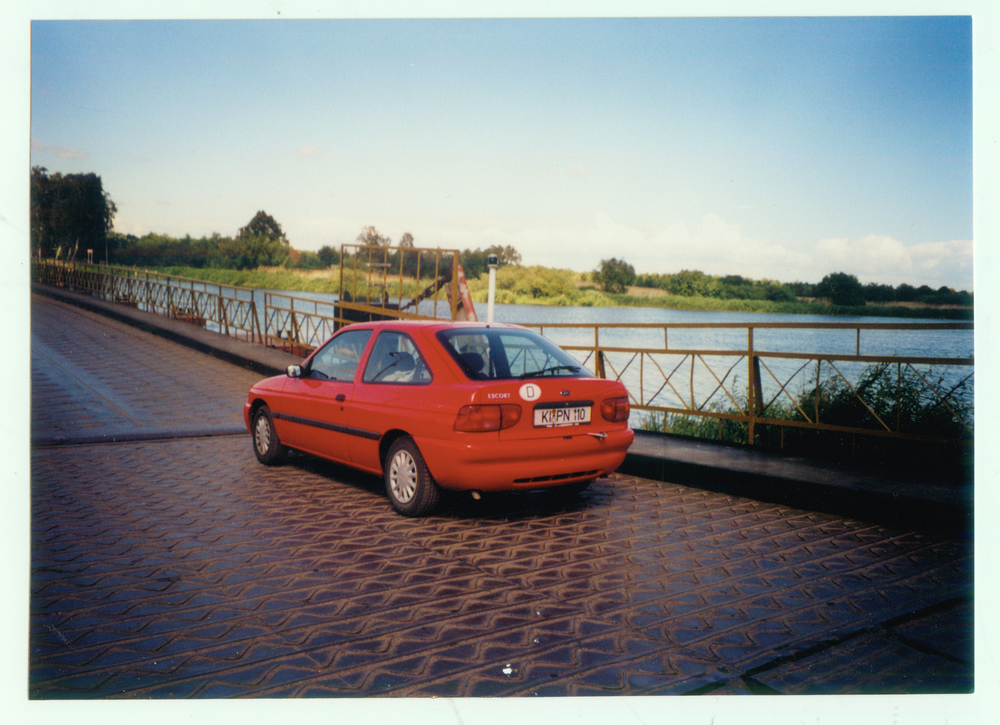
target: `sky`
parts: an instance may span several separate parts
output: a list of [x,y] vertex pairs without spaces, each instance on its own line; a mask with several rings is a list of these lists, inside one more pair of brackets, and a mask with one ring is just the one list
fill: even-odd
[[973,290],[973,208],[972,19],[965,17],[356,19],[168,20],[35,20],[31,25],[30,162],[56,173],[95,172],[117,206],[116,232],[232,236],[261,209],[276,218],[297,250],[352,243],[369,224],[394,241],[409,231],[419,246],[467,249],[514,245],[526,264],[589,271],[611,256],[631,263],[639,274],[696,271],[811,283],[834,271],[855,274],[861,281]]

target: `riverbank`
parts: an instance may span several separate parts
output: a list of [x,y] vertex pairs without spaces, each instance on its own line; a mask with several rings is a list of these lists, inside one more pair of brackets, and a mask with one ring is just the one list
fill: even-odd
[[[634,307],[705,311],[831,316],[864,316],[909,319],[972,320],[975,312],[971,307],[943,307],[923,305],[868,305],[852,307],[835,306],[821,301],[805,300],[782,302],[672,295],[659,290],[632,287],[627,293],[613,294],[579,282],[571,287],[564,286],[547,294],[544,289],[530,293],[519,293],[512,290],[500,290],[496,301],[507,304],[597,307]],[[227,285],[252,288],[329,294],[338,295],[340,282],[339,269],[312,271],[277,268],[261,268],[254,270],[178,267],[155,268],[160,273]],[[485,303],[488,295],[486,274],[481,279],[468,281],[473,301]]]

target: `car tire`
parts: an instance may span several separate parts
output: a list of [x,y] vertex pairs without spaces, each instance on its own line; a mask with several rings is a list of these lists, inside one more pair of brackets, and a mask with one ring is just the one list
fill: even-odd
[[271,413],[268,407],[264,405],[259,408],[253,417],[252,441],[255,454],[258,460],[265,465],[276,465],[284,459],[287,451],[286,447],[281,444],[276,431]]
[[434,509],[438,503],[441,491],[431,475],[417,446],[412,438],[404,437],[395,441],[389,449],[384,468],[385,487],[390,502],[394,510],[403,515],[414,517],[425,515]]

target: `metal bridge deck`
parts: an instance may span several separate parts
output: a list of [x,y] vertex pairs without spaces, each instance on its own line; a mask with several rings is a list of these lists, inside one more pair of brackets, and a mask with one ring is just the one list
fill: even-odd
[[392,513],[378,479],[300,455],[277,469],[258,465],[242,427],[241,408],[247,388],[259,375],[77,307],[32,295],[32,455],[29,698],[100,698],[616,695],[771,693],[959,693],[973,690],[973,568],[971,540],[838,516],[619,473],[599,481],[585,495],[519,494],[474,501],[454,498],[433,518],[410,520]]

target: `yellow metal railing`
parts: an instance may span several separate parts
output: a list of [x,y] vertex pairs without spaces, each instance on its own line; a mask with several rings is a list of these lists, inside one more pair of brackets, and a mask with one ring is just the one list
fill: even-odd
[[[331,336],[336,329],[333,304],[279,293],[263,292],[263,341],[265,345],[285,349],[296,354],[306,355]],[[323,307],[329,308],[329,312],[322,312]]]
[[[340,300],[337,304],[336,327],[364,320],[393,319],[423,319],[439,317],[439,301],[446,303],[449,319],[459,319],[460,297],[454,275],[460,264],[460,251],[452,249],[433,249],[355,244],[342,244],[340,268]],[[421,301],[429,301],[432,308],[429,315],[418,313]],[[442,290],[446,300],[439,300]],[[421,279],[427,285],[422,291]]]
[[[388,319],[419,319],[438,318],[440,302],[446,304],[451,320],[456,318],[459,305],[459,295],[452,274],[459,264],[459,251],[453,250],[345,244],[341,246],[340,287],[342,293],[336,302],[321,301],[288,294],[265,292],[263,299],[263,335],[265,344],[304,354],[316,348],[341,327],[355,322]],[[431,306],[430,315],[419,313],[421,301]],[[445,300],[439,299],[443,291]]]
[[32,262],[32,280],[42,283],[91,294],[97,297],[204,327],[215,326],[220,333],[256,342],[264,342],[252,289],[225,285],[127,268],[82,263],[64,263],[48,260]]
[[[306,355],[321,344],[343,325],[366,319],[426,319],[427,315],[416,314],[417,299],[412,303],[402,302],[403,284],[399,282],[399,302],[387,304],[384,294],[387,276],[376,262],[371,269],[354,270],[352,285],[356,301],[326,302],[299,296],[225,285],[130,268],[35,259],[32,263],[32,277],[34,281],[88,293],[100,298],[190,323],[301,355]],[[416,297],[430,300],[435,315],[438,311],[438,291],[444,290],[449,313],[454,314],[458,296],[451,282],[450,269]],[[393,248],[361,248],[350,259],[388,257]],[[434,256],[434,274],[441,273],[441,255],[458,255],[446,249],[423,253]],[[373,289],[380,291],[372,300]],[[403,249],[403,253],[422,250]]]
[[[783,442],[785,427],[943,443],[959,442],[971,446],[974,427],[971,402],[974,377],[974,356],[862,354],[862,333],[911,335],[916,332],[947,333],[973,332],[972,322],[914,323],[823,323],[754,322],[750,323],[524,324],[557,341],[564,350],[578,353],[598,377],[620,379],[628,388],[633,409],[663,414],[718,419],[721,438],[723,420],[737,421],[746,427],[747,443],[754,444],[759,426],[781,426]],[[903,429],[898,412],[895,419],[880,416],[871,401],[856,386],[860,366],[887,365],[896,367],[897,395],[902,395],[904,377],[951,416],[961,432],[958,438],[946,438]],[[764,349],[755,343],[755,331],[817,332],[827,339],[836,331],[853,333],[851,342],[839,351],[789,351]],[[851,392],[858,404],[868,411],[869,426],[851,426],[825,422],[820,414],[824,382],[832,378]],[[714,348],[670,345],[671,334],[696,331],[701,336],[728,332],[731,344],[737,338],[745,342]],[[794,417],[776,417],[772,411],[782,402]],[[815,396],[810,411],[803,408],[803,389]],[[745,383],[738,382],[741,373],[745,374]],[[662,339],[662,346],[651,342]],[[798,380],[799,390],[792,389]]]
[[[784,437],[784,428],[804,428],[851,434],[971,445],[974,427],[971,399],[974,382],[974,356],[871,353],[868,333],[873,337],[897,334],[903,342],[917,333],[956,335],[973,332],[972,322],[912,323],[828,322],[756,322],[748,323],[558,323],[548,324],[524,323],[579,357],[600,377],[620,379],[627,387],[634,410],[718,420],[721,438],[723,421],[736,421],[746,428],[747,443],[754,444],[760,426],[779,426]],[[32,280],[84,292],[305,356],[349,320],[349,311],[371,316],[419,319],[425,316],[402,310],[402,287],[395,306],[364,304],[372,300],[334,303],[257,290],[264,302],[258,310],[253,290],[122,268],[35,260],[32,265]],[[901,391],[904,377],[956,421],[959,433],[951,439],[902,428],[900,417],[881,414],[856,386],[860,370],[869,365],[894,366]],[[832,379],[851,391],[868,413],[868,426],[845,426],[822,419],[823,383]],[[777,349],[760,340],[774,331],[815,334],[811,342],[794,349]],[[816,399],[808,404],[801,391],[812,389]],[[441,283],[424,290],[428,296],[437,295]],[[774,414],[783,403],[786,416]],[[456,304],[451,286],[450,308]],[[366,280],[366,289],[377,287]]]

